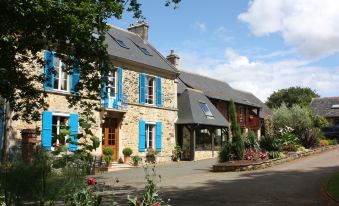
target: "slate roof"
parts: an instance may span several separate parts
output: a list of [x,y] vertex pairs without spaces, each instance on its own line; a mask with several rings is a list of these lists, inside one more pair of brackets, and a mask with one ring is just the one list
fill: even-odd
[[[160,69],[169,72],[179,73],[179,71],[168,62],[165,57],[162,56],[148,41],[144,41],[140,36],[132,32],[110,25],[110,28],[106,34],[105,39],[105,43],[108,45],[107,50],[109,55],[139,63],[150,66],[156,69]],[[123,41],[128,48],[124,48],[119,45],[115,39]],[[146,48],[152,56],[147,55],[142,52],[140,48]]]
[[334,105],[339,105],[339,97],[326,97],[322,98],[313,98],[311,102],[311,108],[314,113],[314,114],[325,117],[339,117],[339,108],[334,109],[330,108]]
[[207,77],[183,71],[180,71],[179,79],[182,81],[178,86],[178,93],[182,92],[184,87],[188,87],[200,90],[202,90],[206,96],[210,98],[223,100],[226,101],[230,101],[231,99],[238,104],[242,104],[260,108],[263,103],[257,98],[252,94],[234,89],[230,85],[225,82]]
[[[178,100],[178,108],[180,112],[178,112],[178,119],[176,124],[197,124],[214,126],[223,127],[228,127],[228,122],[209,100],[202,91],[197,90],[193,89],[187,88],[179,95]],[[214,119],[207,118],[200,105],[199,102],[202,102],[207,104],[210,110],[214,117]]]

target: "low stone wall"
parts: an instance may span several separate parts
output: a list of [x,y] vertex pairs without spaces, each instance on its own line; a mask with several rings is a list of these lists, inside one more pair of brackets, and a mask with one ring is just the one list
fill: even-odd
[[213,166],[213,172],[220,172],[241,171],[245,171],[262,169],[287,162],[297,159],[315,154],[318,154],[327,151],[339,148],[339,145],[335,145],[333,146],[329,146],[321,147],[301,153],[298,153],[292,154],[284,158],[280,158],[267,160],[266,161],[254,162],[249,164],[229,165],[224,164],[226,163],[221,163],[214,165]]
[[200,160],[212,158],[216,157],[218,152],[216,151],[214,151],[214,156],[212,152],[213,151],[195,151],[195,160]]

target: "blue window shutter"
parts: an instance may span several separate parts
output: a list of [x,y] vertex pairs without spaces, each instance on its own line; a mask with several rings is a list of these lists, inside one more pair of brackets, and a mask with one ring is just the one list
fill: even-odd
[[146,125],[144,120],[140,120],[139,123],[139,152],[144,152],[145,150],[145,148],[146,134],[145,127]]
[[50,90],[53,89],[54,83],[54,76],[53,72],[54,68],[54,52],[48,51],[49,50],[45,50],[44,53],[44,87],[46,90]]
[[75,92],[76,88],[77,85],[80,79],[80,73],[79,69],[80,65],[77,63],[76,65],[72,65],[70,71],[71,69],[71,85],[70,90],[73,94]]
[[117,71],[118,75],[117,84],[118,82],[118,101],[122,101],[123,99],[123,89],[122,74],[122,69],[120,66]]
[[116,98],[118,98],[117,96],[114,100],[113,104],[113,108],[118,109],[118,99]]
[[156,77],[156,105],[159,107],[163,106],[162,105],[162,84],[161,79],[160,77]]
[[49,150],[51,149],[52,139],[52,112],[46,111],[45,110],[42,114],[42,144],[43,148]]
[[139,78],[139,101],[141,104],[145,104],[146,100],[146,78],[144,73],[140,73]]
[[162,123],[160,122],[156,122],[156,149],[157,151],[161,151],[162,149]]
[[102,81],[101,90],[101,99],[103,100],[104,104],[104,108],[108,108],[108,103],[107,88],[106,81],[105,83],[107,75],[106,74],[106,69],[104,65],[103,64],[101,71],[101,77]]
[[[79,134],[78,133],[78,125],[79,119],[78,114],[70,114],[70,127],[71,133],[70,137],[69,138],[73,141],[71,142],[77,143],[78,139],[71,134]],[[69,151],[76,151],[78,149],[78,145],[76,144],[71,144],[70,142],[69,147]]]

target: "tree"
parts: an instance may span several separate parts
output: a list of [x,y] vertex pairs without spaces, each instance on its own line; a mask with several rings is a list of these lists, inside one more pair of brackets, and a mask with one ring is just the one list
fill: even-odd
[[[34,72],[33,66],[43,68],[44,64],[42,50],[48,50],[63,54],[60,59],[68,65],[65,69],[69,74],[75,71],[80,72],[80,80],[73,95],[67,95],[69,105],[74,106],[86,107],[89,105],[98,107],[99,95],[102,81],[107,82],[107,74],[103,80],[100,76],[102,65],[106,65],[106,73],[111,66],[104,42],[106,32],[109,28],[106,22],[110,17],[121,19],[124,12],[131,12],[134,18],[143,19],[141,5],[138,0],[102,0],[94,1],[86,0],[82,1],[70,0],[47,0],[43,1],[37,0],[0,0],[0,95],[13,113],[12,120],[21,119],[29,123],[41,119],[40,112],[48,107],[46,100],[48,93],[36,86],[43,85],[45,80],[43,72],[39,73]],[[181,0],[164,0],[165,6],[174,5],[175,9]],[[8,151],[5,147],[3,151]],[[6,142],[7,134],[4,139]]]
[[241,132],[237,119],[236,108],[233,100],[231,100],[230,105],[230,111],[231,129],[232,136],[233,148],[236,159],[241,160],[243,159],[245,146],[242,137]]
[[296,104],[302,106],[300,107],[309,106],[310,102],[311,102],[312,98],[319,97],[319,96],[315,91],[310,88],[306,87],[307,88],[297,87],[289,87],[291,88],[283,89],[279,90],[270,95],[266,103],[270,108],[278,108],[284,103],[285,103],[287,107],[291,107]]

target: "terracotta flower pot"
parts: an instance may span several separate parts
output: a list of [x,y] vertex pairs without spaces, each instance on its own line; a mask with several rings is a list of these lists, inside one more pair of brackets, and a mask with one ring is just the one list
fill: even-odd
[[130,156],[124,156],[124,163],[126,164],[130,163]]

